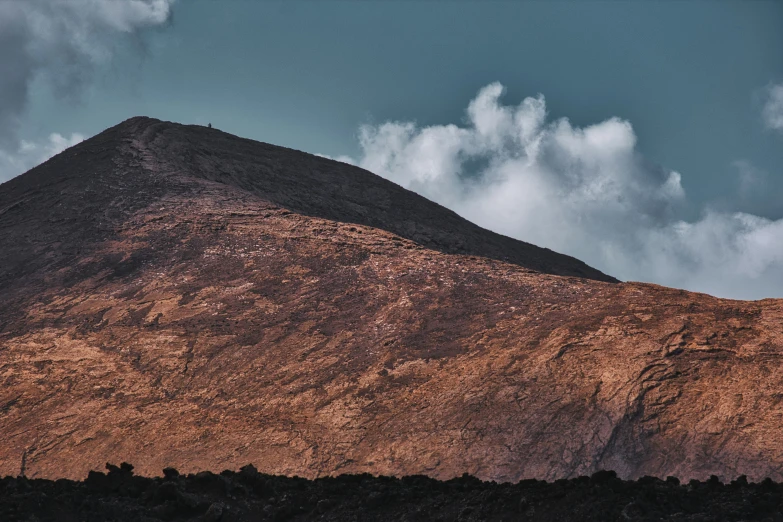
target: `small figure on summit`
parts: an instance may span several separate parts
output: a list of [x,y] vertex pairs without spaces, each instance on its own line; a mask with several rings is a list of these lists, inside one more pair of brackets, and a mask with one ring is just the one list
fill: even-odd
[[208,128],[210,128],[211,130],[212,126],[211,123],[208,123]]

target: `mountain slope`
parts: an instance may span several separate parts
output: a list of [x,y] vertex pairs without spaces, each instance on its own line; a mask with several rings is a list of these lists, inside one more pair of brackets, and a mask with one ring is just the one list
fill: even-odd
[[[617,281],[574,258],[490,232],[467,221],[447,209],[380,177],[356,167],[285,148],[244,139],[200,126],[185,126],[137,116],[126,121],[73,148],[26,174],[3,184],[0,193],[0,218],[5,214],[6,229],[17,225],[12,216],[23,211],[38,234],[58,234],[72,226],[78,229],[71,243],[82,244],[93,234],[99,235],[139,207],[148,205],[163,194],[186,193],[195,181],[212,181],[244,191],[247,197],[258,196],[267,202],[304,215],[382,228],[426,247],[445,252],[496,258],[542,272],[608,281]],[[4,273],[37,258],[36,254],[16,252],[17,258],[5,261],[8,252],[0,260],[0,272]],[[24,247],[24,241],[9,237],[10,243]],[[51,243],[42,237],[41,244]]]
[[612,467],[623,477],[654,475],[781,477],[783,446],[780,433],[783,338],[783,301],[739,302],[650,285],[618,283],[570,258],[482,231],[448,211],[357,168],[204,129],[135,118],[109,130],[0,187],[0,434],[0,474],[79,478],[108,461],[131,460],[144,475],[172,465],[182,471],[233,468],[252,462],[264,472],[315,476],[342,472],[425,473],[442,479],[467,472],[486,479],[561,478]]

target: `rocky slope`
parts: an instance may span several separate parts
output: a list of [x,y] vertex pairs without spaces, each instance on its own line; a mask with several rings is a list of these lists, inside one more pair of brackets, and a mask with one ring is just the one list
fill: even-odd
[[733,301],[645,284],[619,283],[576,260],[481,230],[441,207],[355,167],[201,128],[136,117],[67,151],[0,188],[0,474],[80,478],[114,458],[132,462],[147,476],[171,465],[186,473],[255,464],[262,472],[313,477],[339,473],[417,474],[449,479],[466,473],[496,481],[567,478],[613,468],[623,478],[643,476],[783,478],[783,416],[783,300]]

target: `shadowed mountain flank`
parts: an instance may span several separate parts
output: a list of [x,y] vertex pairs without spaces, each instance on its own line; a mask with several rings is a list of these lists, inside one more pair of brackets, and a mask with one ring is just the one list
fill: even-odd
[[223,132],[198,126],[186,126],[144,118],[135,118],[122,123],[117,130],[138,135],[138,148],[157,158],[167,158],[160,171],[167,173],[177,172],[241,189],[287,209],[303,215],[383,229],[425,247],[446,253],[481,256],[505,261],[541,272],[615,282],[617,280],[588,266],[578,259],[506,237],[476,226],[449,210],[393,183],[360,168],[294,150],[240,138]]
[[468,473],[490,480],[560,479],[614,468],[622,478],[644,476],[782,478],[783,301],[736,302],[649,284],[618,283],[573,259],[481,230],[447,210],[361,169],[286,149],[237,138],[213,129],[134,118],[66,151],[33,170],[0,186],[0,471],[0,475],[82,478],[111,459],[131,460],[146,476],[170,466],[188,473],[254,464],[263,472],[310,477],[350,473],[397,475],[424,474],[443,479]]
[[[6,214],[4,226],[15,225],[14,214],[24,213],[30,227],[46,224],[36,234],[74,233],[71,243],[81,246],[104,227],[140,206],[147,206],[164,194],[187,194],[198,180],[211,181],[243,192],[244,198],[258,198],[302,215],[380,228],[429,248],[443,252],[494,258],[542,272],[616,282],[610,277],[574,258],[494,233],[472,224],[451,211],[393,183],[360,168],[294,150],[241,138],[214,129],[192,125],[188,126],[136,116],[69,150],[27,173],[2,185],[0,192],[0,217]],[[0,277],[33,261],[39,256],[33,251],[0,254]],[[51,243],[41,236],[40,244]]]

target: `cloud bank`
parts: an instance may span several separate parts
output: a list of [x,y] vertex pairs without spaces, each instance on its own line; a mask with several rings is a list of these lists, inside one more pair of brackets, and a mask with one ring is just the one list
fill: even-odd
[[[0,181],[22,172],[5,170],[11,164],[27,165],[24,150],[18,159],[9,158],[24,148],[18,133],[29,102],[31,87],[35,81],[42,80],[64,99],[77,99],[92,77],[96,67],[109,61],[113,55],[119,37],[132,39],[143,29],[164,24],[170,17],[173,0],[0,0],[0,149],[4,158]],[[45,149],[50,143],[44,143],[37,146]]]
[[465,124],[421,127],[412,122],[389,122],[359,128],[360,156],[356,159],[341,157],[336,159],[361,166],[448,207],[477,224],[506,235],[572,255],[605,272],[625,280],[642,280],[727,297],[742,298],[783,297],[783,223],[746,213],[704,210],[696,222],[682,218],[688,202],[679,173],[662,168],[646,160],[638,151],[636,137],[630,122],[615,118],[582,128],[573,126],[567,119],[548,121],[544,96],[526,98],[517,106],[503,105],[500,100],[504,87],[495,82],[483,88],[467,107]]

